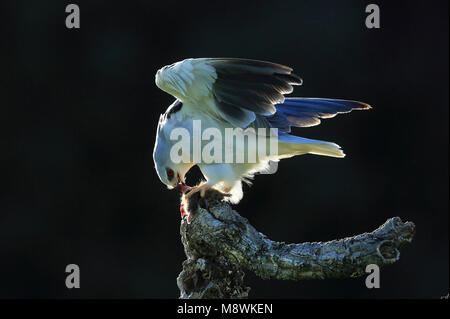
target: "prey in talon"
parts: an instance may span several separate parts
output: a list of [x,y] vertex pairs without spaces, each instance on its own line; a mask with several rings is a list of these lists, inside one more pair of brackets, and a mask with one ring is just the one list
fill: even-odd
[[203,200],[208,193],[209,198],[212,200],[220,201],[229,196],[228,194],[219,191],[207,185],[203,182],[197,186],[193,187],[187,185],[183,182],[179,180],[178,187],[181,193],[181,198],[180,209],[181,217],[182,219],[185,215],[188,219],[189,224],[192,219],[192,211],[196,210],[199,205],[205,208],[206,204]]

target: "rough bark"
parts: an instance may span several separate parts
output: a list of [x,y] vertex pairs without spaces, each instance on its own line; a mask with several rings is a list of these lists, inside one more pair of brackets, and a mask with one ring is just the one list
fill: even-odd
[[228,203],[222,201],[220,193],[208,191],[203,199],[197,194],[184,202],[186,214],[182,218],[180,231],[187,259],[183,264],[183,269],[177,280],[181,298],[195,299],[206,298],[247,298],[250,288],[244,286],[244,270],[251,271],[263,279],[296,280],[357,277],[366,274],[365,269],[368,264],[382,266],[396,262],[400,256],[399,248],[412,241],[415,231],[415,225],[411,222],[402,222],[399,217],[391,218],[373,232],[327,242],[308,242],[297,244],[290,244],[272,241],[253,227],[247,220],[231,209]]

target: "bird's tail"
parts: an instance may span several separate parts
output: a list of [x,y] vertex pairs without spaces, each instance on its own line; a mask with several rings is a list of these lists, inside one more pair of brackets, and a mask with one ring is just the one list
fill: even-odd
[[278,141],[279,139],[278,148],[278,159],[288,158],[297,155],[308,154],[312,154],[335,157],[341,158],[346,156],[345,155],[340,147],[340,146],[334,143],[319,140],[309,139],[287,134],[283,132],[279,132]]

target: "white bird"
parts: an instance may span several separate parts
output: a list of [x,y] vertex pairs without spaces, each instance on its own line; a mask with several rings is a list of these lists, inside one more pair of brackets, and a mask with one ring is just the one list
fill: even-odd
[[[160,117],[153,157],[157,173],[161,181],[171,189],[179,185],[185,191],[185,175],[196,164],[199,168],[207,181],[192,189],[191,194],[199,190],[203,196],[207,188],[214,188],[229,195],[230,201],[237,203],[242,197],[242,180],[247,182],[257,173],[267,170],[269,162],[308,153],[336,157],[345,157],[338,144],[304,138],[289,134],[291,126],[304,127],[318,125],[321,119],[332,117],[339,113],[371,108],[368,104],[356,101],[309,98],[285,98],[284,95],[293,92],[293,85],[301,85],[302,81],[299,77],[292,73],[292,69],[283,65],[262,61],[232,58],[199,58],[184,60],[162,68],[156,72],[155,82],[160,89],[174,96],[176,100]],[[191,136],[195,135],[195,121],[201,124],[203,134],[207,128],[213,128],[224,136],[226,129],[240,128],[245,129],[278,129],[278,136],[266,136],[266,143],[253,145],[248,142],[244,144],[222,140],[222,149],[216,144],[215,151],[226,157],[226,152],[234,150],[235,154],[247,155],[261,149],[263,144],[267,146],[276,139],[278,149],[276,154],[266,152],[258,155],[256,160],[240,162],[232,161],[217,160],[212,162],[196,157],[191,147],[181,162],[174,160],[174,146],[179,141],[171,136],[174,130],[181,128]],[[201,149],[211,141],[200,139]],[[254,137],[259,137],[258,133],[253,133]]]

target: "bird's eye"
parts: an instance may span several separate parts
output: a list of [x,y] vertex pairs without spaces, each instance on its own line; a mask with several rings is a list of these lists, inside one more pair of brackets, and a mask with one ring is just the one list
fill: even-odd
[[166,172],[167,176],[170,182],[173,178],[174,176],[174,171],[172,169],[168,169],[167,167]]

